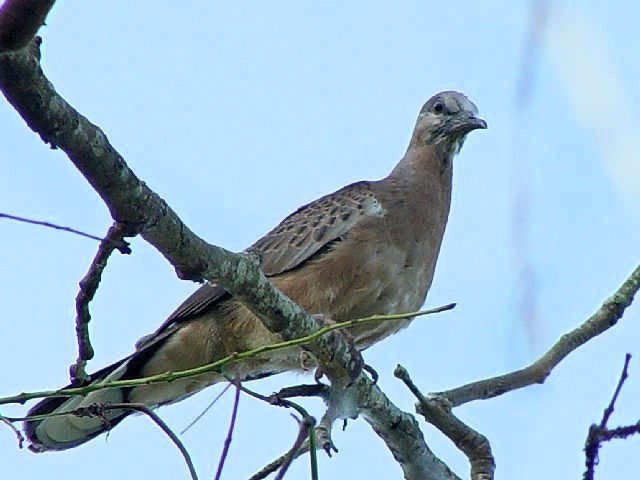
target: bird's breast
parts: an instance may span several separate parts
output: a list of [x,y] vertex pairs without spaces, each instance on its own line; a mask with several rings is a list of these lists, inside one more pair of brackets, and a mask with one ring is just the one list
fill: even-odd
[[[424,234],[416,237],[413,232],[401,229],[394,230],[381,219],[372,221],[370,225],[360,226],[345,239],[336,243],[328,252],[304,265],[299,269],[274,278],[274,283],[286,294],[311,313],[320,314],[335,321],[351,320],[379,314],[404,313],[418,310],[423,303],[431,282],[441,235]],[[359,348],[364,348],[408,325],[411,320],[394,320],[366,324],[350,329]]]

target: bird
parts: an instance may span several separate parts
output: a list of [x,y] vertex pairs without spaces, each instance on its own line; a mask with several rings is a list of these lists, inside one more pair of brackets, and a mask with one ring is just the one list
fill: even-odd
[[[432,96],[421,108],[406,152],[386,178],[353,183],[299,208],[251,246],[260,256],[262,270],[274,285],[308,312],[328,321],[344,321],[380,314],[413,312],[421,307],[430,288],[450,209],[453,157],[459,152],[469,132],[487,128],[486,122],[478,117],[478,109],[464,94],[454,91],[445,91]],[[256,316],[218,285],[206,282],[189,297],[151,334],[138,341],[134,352],[121,360],[92,374],[78,386],[105,381],[130,379],[199,367],[236,352],[246,351],[281,341],[279,336],[269,331]],[[28,411],[29,416],[56,414],[25,421],[24,429],[32,451],[65,450],[82,444],[115,426],[133,411],[125,409],[108,410],[97,416],[80,416],[68,413],[97,404],[141,403],[151,408],[179,401],[213,384],[227,380],[222,374],[214,372],[187,379],[135,387],[98,390],[83,396],[45,398]],[[297,347],[268,353],[233,364],[230,368],[241,381],[257,379],[287,371],[303,371],[302,351]],[[411,318],[351,327],[348,334],[357,350],[361,351],[407,326]]]

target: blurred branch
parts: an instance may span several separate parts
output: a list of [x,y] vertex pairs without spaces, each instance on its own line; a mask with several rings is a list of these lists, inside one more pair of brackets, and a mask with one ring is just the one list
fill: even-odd
[[524,107],[530,102],[532,94],[532,87],[543,37],[546,28],[550,7],[550,0],[530,0],[530,19],[528,25],[529,27],[525,36],[518,78],[516,84],[516,107],[518,111]]
[[93,299],[101,280],[102,273],[112,252],[117,248],[122,254],[130,254],[131,250],[124,240],[125,235],[130,237],[133,233],[123,225],[115,222],[110,228],[99,246],[88,272],[79,283],[79,291],[76,297],[76,333],[78,344],[78,357],[75,363],[70,366],[70,375],[72,384],[81,383],[88,378],[85,369],[87,361],[93,358],[94,352],[90,339],[88,327],[91,317],[89,310],[89,304]]
[[514,196],[512,204],[511,228],[516,275],[514,283],[516,290],[513,295],[518,317],[531,347],[537,344],[537,334],[540,329],[538,313],[538,296],[539,292],[536,269],[532,260],[530,241],[531,233],[531,175],[528,171],[530,167],[522,158],[520,152],[528,150],[523,132],[528,132],[527,123],[530,118],[530,111],[541,48],[550,10],[550,0],[529,0],[530,15],[523,41],[522,51],[515,88],[514,118],[511,136],[514,158],[521,160],[515,162],[512,172],[513,178],[512,185]]
[[55,0],[6,0],[0,8],[0,52],[13,50],[17,50],[23,47],[31,40],[38,30],[44,23],[46,17],[54,3]]
[[598,453],[601,446],[602,442],[608,441],[614,438],[625,438],[634,434],[640,433],[640,421],[633,425],[611,429],[607,428],[607,423],[612,413],[619,394],[625,381],[628,377],[628,366],[632,355],[626,354],[622,373],[610,403],[604,411],[602,419],[599,425],[594,424],[590,427],[585,447],[586,461],[585,459],[586,470],[583,476],[583,480],[594,480],[595,466],[598,462]]

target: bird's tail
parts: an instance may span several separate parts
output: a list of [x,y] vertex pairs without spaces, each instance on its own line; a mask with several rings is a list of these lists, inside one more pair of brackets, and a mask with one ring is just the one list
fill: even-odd
[[[24,430],[28,439],[31,443],[30,450],[37,452],[52,450],[62,450],[74,447],[91,439],[114,426],[130,414],[131,410],[116,409],[103,411],[98,415],[84,415],[77,413],[63,415],[64,412],[80,412],[77,410],[95,404],[111,404],[127,402],[128,388],[114,388],[94,391],[84,396],[62,397],[49,397],[41,401],[28,411],[28,416],[49,415],[45,418],[26,421],[24,425]],[[78,387],[105,381],[121,380],[127,375],[128,367],[131,357],[128,357],[91,375],[89,379],[83,383],[69,386]]]

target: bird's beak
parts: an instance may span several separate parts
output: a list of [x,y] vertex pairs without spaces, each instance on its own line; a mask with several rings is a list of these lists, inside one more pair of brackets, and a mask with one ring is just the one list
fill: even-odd
[[477,129],[487,129],[487,123],[483,120],[470,113],[463,113],[453,119],[451,124],[450,131],[458,133],[465,134],[465,135],[471,131]]

